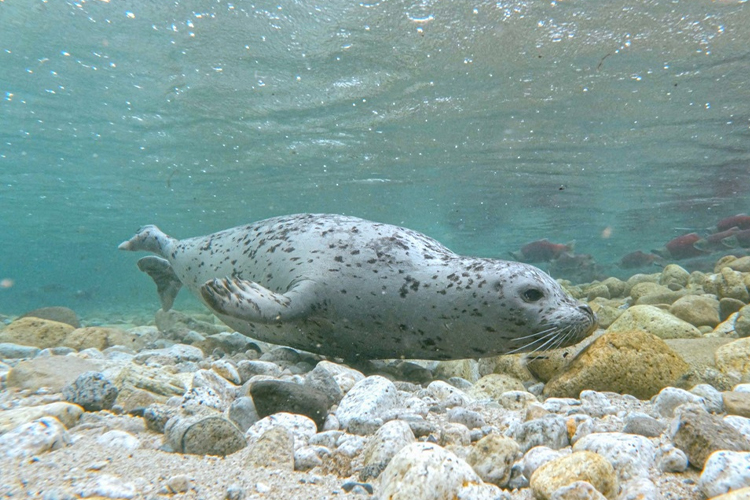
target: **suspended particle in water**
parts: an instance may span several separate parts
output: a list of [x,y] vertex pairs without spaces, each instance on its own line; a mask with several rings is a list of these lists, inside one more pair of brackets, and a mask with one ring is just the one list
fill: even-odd
[[5,279],[0,280],[0,288],[10,288],[14,286],[14,280],[7,278],[3,278]]

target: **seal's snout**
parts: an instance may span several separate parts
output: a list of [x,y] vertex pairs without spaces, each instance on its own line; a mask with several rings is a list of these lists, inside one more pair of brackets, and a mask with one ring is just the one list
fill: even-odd
[[588,304],[582,304],[577,307],[586,314],[593,319],[595,318],[595,314],[591,308]]

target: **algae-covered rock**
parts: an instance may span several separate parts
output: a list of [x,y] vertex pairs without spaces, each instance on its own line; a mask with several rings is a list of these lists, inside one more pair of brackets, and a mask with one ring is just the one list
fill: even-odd
[[750,337],[736,340],[728,343],[720,347],[716,350],[715,357],[716,365],[722,372],[739,378],[742,382],[746,382],[750,381]]
[[42,349],[56,347],[61,345],[65,339],[75,328],[69,324],[50,320],[33,317],[25,317],[16,320],[0,332],[0,342],[30,346],[34,346]]
[[648,399],[665,387],[673,384],[689,367],[685,361],[656,336],[639,330],[629,331],[607,332],[596,340],[572,362],[568,370],[548,382],[544,389],[544,394],[548,396],[577,398],[582,390],[607,391],[633,395],[640,399]]
[[702,295],[687,295],[674,302],[670,308],[669,312],[676,317],[685,321],[696,327],[705,326],[715,327],[720,323],[719,312],[719,301],[710,296]]

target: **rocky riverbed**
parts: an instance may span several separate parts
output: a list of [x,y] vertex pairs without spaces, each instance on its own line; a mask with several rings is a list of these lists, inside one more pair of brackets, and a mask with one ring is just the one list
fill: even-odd
[[378,361],[359,366],[253,340],[231,331],[203,311],[174,311],[128,317],[78,318],[73,310],[46,307],[19,317],[5,317],[0,334],[0,494],[4,498],[29,497],[52,499],[97,498],[310,499],[347,498],[409,499],[750,499],[750,258],[722,257],[712,273],[688,272],[673,263],[657,273],[578,285],[563,283],[573,295],[587,301],[600,317],[601,329],[581,344],[557,351],[445,362],[410,360]]

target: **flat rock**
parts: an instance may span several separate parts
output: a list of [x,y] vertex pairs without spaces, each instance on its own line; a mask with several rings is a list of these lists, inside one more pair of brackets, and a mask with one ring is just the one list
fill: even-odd
[[69,324],[60,322],[32,317],[25,317],[16,320],[0,332],[0,342],[7,343],[13,343],[21,345],[34,346],[42,349],[56,347],[62,345],[65,339],[75,328]]
[[568,370],[548,382],[544,389],[545,396],[577,398],[582,390],[590,390],[630,394],[640,399],[648,399],[665,387],[674,384],[676,380],[688,370],[688,365],[657,336],[638,330],[631,331],[608,331],[592,343],[588,348],[572,361]]
[[76,313],[67,307],[54,306],[39,308],[23,314],[18,318],[31,317],[49,320],[58,322],[65,323],[76,328],[80,328],[80,323]]
[[744,392],[725,392],[722,394],[723,398],[724,408],[727,414],[740,416],[750,418],[750,393]]
[[5,343],[0,343],[0,359],[12,359],[33,358],[42,350],[37,347],[3,342]]
[[655,411],[663,417],[673,417],[676,408],[683,404],[689,403],[701,405],[705,407],[705,401],[701,396],[685,390],[673,387],[666,387],[659,392],[653,400],[653,406]]
[[164,431],[168,442],[174,451],[188,454],[225,456],[233,453],[247,446],[243,433],[230,421],[217,412],[208,411],[192,416],[176,415],[167,422]]
[[292,433],[286,428],[279,426],[273,426],[263,431],[254,443],[249,448],[246,460],[247,465],[253,467],[268,467],[283,470],[290,471],[294,470],[295,461],[294,454],[294,439]]
[[315,422],[318,429],[322,430],[330,405],[329,397],[319,391],[297,383],[278,380],[260,380],[251,385],[250,392],[259,416],[262,418],[275,413],[284,412],[305,415]]
[[662,339],[679,338],[697,338],[702,336],[701,332],[694,326],[656,307],[648,305],[637,305],[629,308],[607,329],[607,333],[620,332],[629,332],[635,330],[641,330],[652,334]]
[[684,405],[677,410],[669,431],[674,445],[684,451],[688,458],[691,466],[702,470],[709,455],[718,450],[743,451],[750,451],[750,442],[736,429],[719,418],[708,413],[701,405]]
[[77,405],[65,402],[56,402],[38,406],[20,407],[0,412],[0,434],[4,434],[18,426],[41,418],[47,416],[56,418],[60,422],[67,428],[70,428],[77,424],[79,419],[83,413],[83,409]]
[[97,370],[97,365],[90,361],[73,356],[50,356],[52,357],[38,358],[19,362],[8,374],[7,382],[9,387],[34,391],[44,386],[53,392],[60,392],[64,386],[72,382],[82,373]]
[[142,348],[142,342],[140,337],[117,328],[101,327],[85,327],[83,328],[77,328],[68,334],[62,343],[63,346],[70,347],[78,351],[90,348],[94,348],[103,351],[108,348],[114,346],[124,346],[136,350]]
[[537,500],[549,500],[558,489],[579,481],[584,481],[590,484],[603,495],[608,498],[614,498],[619,489],[618,480],[612,465],[604,457],[589,451],[580,451],[554,459],[539,467],[532,475],[530,481],[530,486]]
[[159,368],[128,364],[118,374],[114,382],[120,391],[129,388],[141,389],[155,394],[168,397],[177,395],[181,396],[186,392],[187,388],[182,380],[178,377]]

